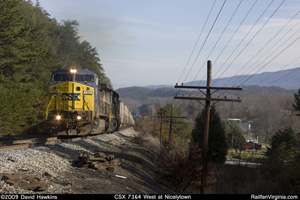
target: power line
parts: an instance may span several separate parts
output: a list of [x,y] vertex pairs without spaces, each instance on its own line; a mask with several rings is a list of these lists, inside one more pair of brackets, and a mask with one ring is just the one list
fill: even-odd
[[[286,43],[290,41],[290,40],[296,33],[291,37],[287,40],[278,48],[273,52],[266,58],[263,55],[264,62],[270,57],[278,51],[281,51],[273,57],[253,74],[249,77],[243,77],[239,78],[236,82],[243,81],[241,84],[242,85],[249,81],[252,77],[258,73],[277,58],[280,55],[290,47],[294,43],[291,43],[282,50],[280,50]],[[249,65],[250,62],[266,49],[267,45],[269,45],[279,35],[284,29],[300,12],[299,11],[263,46],[236,74],[236,75],[243,71],[244,68]],[[223,72],[216,81],[220,80],[219,79],[228,69],[248,46],[270,20],[280,8],[286,0],[283,0],[277,8],[268,19],[260,28],[254,35],[251,39],[244,47],[235,58]],[[246,18],[256,4],[257,0],[256,0],[238,27],[233,34],[230,39],[224,47],[222,51],[218,56],[216,60],[217,61],[227,47]],[[212,30],[216,23],[214,23],[211,28],[207,36],[190,69],[184,81],[185,82],[188,77],[198,58]],[[243,39],[244,40],[252,30],[252,29],[258,22],[274,1],[272,0],[256,22],[248,32]],[[214,46],[210,52],[209,56],[211,55],[218,43],[221,38],[234,14],[233,14],[230,19]],[[195,50],[198,43],[200,37],[199,37],[190,57],[186,65],[184,70],[185,71],[192,58],[191,58]],[[193,81],[197,78],[203,67],[203,64],[195,77]],[[239,45],[230,56],[231,58],[235,52],[240,46],[243,41],[241,41]],[[287,64],[284,68],[292,63],[297,61],[300,57]],[[262,62],[255,67],[252,71],[256,70],[257,68]],[[242,0],[241,0],[239,4],[234,12],[236,12]],[[271,75],[267,78],[269,78],[277,73],[275,72]],[[184,74],[184,72],[180,75],[180,80]],[[221,9],[223,9],[226,0],[225,0]],[[220,71],[224,64],[219,69],[216,74]],[[231,79],[224,84],[227,85],[231,80]],[[294,42],[297,41],[299,37],[292,41]],[[278,45],[278,43],[273,46],[274,47]],[[227,63],[229,59],[227,59],[225,63]],[[247,68],[248,72],[251,68]],[[214,20],[216,21],[219,16]],[[290,32],[288,32],[284,35],[286,35]],[[267,52],[270,52],[270,48]],[[300,23],[298,21],[297,25]],[[245,81],[242,80],[246,78]],[[276,82],[281,79],[278,79]],[[220,9],[219,15],[221,11]],[[204,26],[202,30],[203,32]],[[287,75],[283,76],[286,77]],[[261,59],[257,60],[258,61]]]
[[[279,9],[285,1],[286,0],[283,0],[281,3],[272,14],[265,22],[255,34],[251,39],[244,47],[240,52],[228,66],[227,69],[231,66],[234,62],[241,54],[248,46],[258,34],[264,27],[274,15]],[[220,75],[221,76],[222,76],[224,72]],[[228,82],[225,84],[226,85]]]
[[211,90],[242,90],[242,88],[235,88],[215,87],[211,87],[211,71],[212,67],[210,59],[208,62],[207,60],[207,86],[203,86],[199,87],[195,86],[180,86],[176,85],[175,88],[197,89],[198,89],[203,93],[200,89],[206,89],[205,98],[193,97],[181,97],[175,96],[174,99],[178,99],[195,100],[199,101],[201,100],[205,100],[205,115],[204,134],[202,148],[203,155],[203,160],[201,181],[202,185],[201,190],[201,194],[204,194],[205,192],[207,173],[208,147],[209,129],[210,113],[211,101],[215,101],[217,102],[222,101],[241,102],[241,99],[214,98],[213,99]]
[[294,40],[286,47],[277,54],[264,65],[252,75],[244,81],[241,85],[245,84],[246,82],[259,72],[274,60],[287,49],[299,39],[300,39],[300,36],[299,36]]
[[[276,47],[277,45],[278,43],[277,42],[264,54],[250,67],[248,69],[246,72],[246,74],[251,74],[251,73],[255,68],[250,71],[253,66],[259,61],[262,59],[266,60],[266,58],[269,58],[271,56],[280,48],[286,43],[295,35],[300,31],[300,29],[293,34],[278,47]],[[300,21],[299,22],[282,36],[278,41],[282,41],[282,39],[284,39],[295,27],[299,25]],[[270,56],[265,57],[266,54],[275,47],[277,48],[275,49],[277,50],[273,51],[274,52],[269,55]],[[261,63],[257,65],[257,66],[263,63],[263,60]],[[244,78],[240,79],[243,80],[243,79]]]
[[[275,83],[284,78],[292,74],[293,73],[294,73],[299,70],[300,70],[300,68],[294,68],[294,70],[292,70],[288,73],[284,75],[272,82],[266,85],[262,86],[257,90],[256,89],[256,93],[257,93],[265,87],[267,87],[271,86]],[[279,70],[277,71],[272,73],[271,76],[275,75],[277,73],[281,71]],[[293,61],[291,63],[297,61],[295,60],[299,60],[300,58],[299,56],[298,58],[297,58]],[[258,83],[258,84],[264,81],[264,80]],[[290,64],[290,62],[288,65],[285,66],[288,66]]]
[[[232,15],[227,24],[223,30],[214,46],[205,60],[208,60],[210,56],[219,42],[223,35],[226,30],[227,30],[228,26],[232,20],[236,13],[242,2],[242,0],[240,0],[239,4],[238,5]],[[196,75],[191,84],[192,86],[192,84],[196,79],[200,72],[204,66],[206,62],[204,62],[202,66]],[[201,79],[200,83],[202,81]]]
[[[241,26],[249,15],[250,13],[251,12],[258,1],[259,0],[255,0],[253,4],[252,4],[250,8],[242,20],[239,25],[236,29],[234,33],[232,34],[230,38],[227,42],[227,43],[222,50],[216,59],[215,62],[217,62],[217,61],[224,51],[229,44],[232,40],[234,36],[235,36],[237,32],[240,28]],[[179,100],[175,106],[177,107],[179,103]],[[182,90],[180,89],[177,93],[176,95],[178,95],[178,93]],[[202,80],[203,80],[206,75],[205,75]],[[219,68],[218,72],[220,70]]]
[[[231,36],[230,38],[220,53],[215,60],[215,62],[216,64],[218,60],[223,53],[224,51],[227,47],[237,32],[241,26],[244,22],[247,17],[248,17],[249,13],[250,13],[257,2],[259,0],[255,0],[255,1],[250,8],[246,14],[243,19],[240,23],[236,30],[235,31]],[[221,68],[219,68],[216,73],[217,74]],[[206,75],[202,78],[202,80],[204,79]]]
[[185,82],[189,75],[191,71],[195,64],[195,63],[199,56],[203,48],[206,43],[207,40],[210,35],[211,32],[215,25],[216,21],[217,21],[222,10],[226,2],[226,0],[224,0],[224,1],[221,8],[220,9],[217,16],[214,21],[204,41],[193,63],[186,77],[183,82]]
[[[214,0],[214,2],[205,21],[204,26],[203,26],[201,31],[195,44],[193,49],[187,62],[182,73],[181,74],[180,79],[179,77],[178,83],[179,83],[189,63],[192,56],[193,55],[196,48],[198,44],[199,40],[200,39],[205,28],[209,18],[210,18],[211,14],[216,2],[216,0]],[[178,95],[181,90],[182,89],[178,90],[177,94],[175,95]],[[178,103],[177,101],[177,104],[174,106],[177,107]],[[184,80],[183,82],[185,82]]]
[[[256,21],[252,26],[245,36],[243,38],[238,45],[234,50],[223,64],[221,67],[222,68],[232,56],[235,52],[238,49],[245,39],[249,34],[258,22],[259,20],[260,22],[260,20],[264,14],[269,8],[273,2],[275,0],[272,0],[264,10],[257,20]],[[227,71],[230,66],[230,64],[221,74],[215,81],[214,84],[216,84],[216,83],[223,74]],[[261,30],[260,28],[259,32]],[[255,37],[257,35],[256,33]]]
[[[300,56],[298,57],[286,65],[282,68],[275,72],[274,72],[269,76],[265,79],[262,80],[255,85],[258,85],[263,82],[269,79],[269,78],[273,76],[280,71],[281,71],[295,62],[300,59]],[[282,78],[288,76],[286,75],[285,75],[279,79],[275,81],[270,83],[269,85],[271,85],[276,82],[280,80]],[[288,73],[288,75],[290,74],[292,73]]]
[[[287,43],[300,31],[300,29],[299,29],[288,38],[278,47],[270,54],[266,57],[265,58],[265,53],[259,60],[263,59],[260,63],[256,65],[257,66],[253,68],[249,73],[250,74],[260,65],[267,59],[273,55],[277,51]],[[244,77],[240,80],[242,81],[244,78]],[[300,23],[299,21],[298,25]]]
[[[300,68],[297,68],[293,71],[292,71],[289,73],[276,80],[272,82],[265,86],[267,87],[277,82],[283,78],[287,77],[288,76],[293,73],[294,73],[300,69]],[[299,56],[298,60],[300,58]]]
[[[300,13],[300,11],[298,11],[282,28],[263,46],[247,63],[233,76],[237,76],[253,59],[257,57],[257,55],[261,53],[262,51],[263,50],[264,50],[266,46],[270,44],[270,42],[274,40],[291,21]],[[236,85],[242,77],[241,77],[237,79],[233,84],[234,85]],[[290,32],[289,30],[279,41],[284,37],[285,37],[286,34]],[[230,79],[225,85],[231,81],[233,79]],[[248,71],[251,67],[246,70]],[[275,43],[275,45],[273,47],[277,45]],[[265,54],[262,56],[263,57]],[[269,50],[271,50],[270,48]]]
[[[202,50],[208,38],[209,37],[212,30],[215,25],[216,22],[219,17],[220,14],[226,2],[226,0],[224,0],[224,1],[221,8],[220,9],[217,15],[217,16],[214,21],[204,41],[202,45],[200,50],[199,50],[197,55],[188,73],[183,82],[185,82],[191,71]],[[181,89],[177,92],[176,96],[178,94]],[[177,103],[175,106],[176,106],[179,104]]]
[[[241,81],[246,78],[246,80],[240,84],[236,84],[239,82],[237,80],[235,84],[235,85],[239,85],[241,86],[243,85],[249,80],[263,69],[268,65],[280,55],[291,46],[295,42],[300,38],[300,36],[299,36],[290,43],[283,49],[273,57],[266,63],[253,74],[247,78],[247,76],[244,76],[239,79]],[[261,62],[254,67],[250,73],[250,74],[259,66],[266,60],[272,56],[276,52],[293,38],[300,30],[299,28],[296,32],[295,32],[288,38],[278,47],[277,46],[275,51],[274,51],[266,57],[265,58],[266,53],[259,59],[254,63],[257,63],[257,61],[262,59],[263,58],[262,62]],[[295,26],[290,29],[287,33],[282,36],[279,40],[280,41],[284,38],[285,38],[287,34],[291,32],[300,22],[298,22]],[[300,58],[297,58],[284,67],[281,69],[283,69],[292,63],[299,59]],[[277,43],[271,48],[273,49],[277,44]],[[232,94],[231,93],[227,94],[228,95]]]
[[[298,57],[286,65],[282,68],[277,71],[274,72],[269,76],[265,79],[264,79],[259,82],[255,84],[252,85],[258,85],[263,82],[267,80],[271,77],[278,73],[295,62],[300,59],[300,56]],[[292,71],[287,74],[284,75],[278,79],[277,79],[274,81],[266,85],[264,85],[264,87],[268,87],[272,85],[282,79],[299,70],[300,68],[296,68],[296,69]],[[256,93],[263,89],[263,87],[262,87],[256,91]],[[233,92],[229,92],[231,93],[226,94],[227,96],[231,94]]]
[[208,20],[209,19],[211,14],[216,2],[216,0],[214,0],[214,2],[205,21],[204,26],[203,26],[201,31],[195,44],[192,51],[186,64],[182,73],[181,74],[180,79],[179,77],[178,83],[179,83],[189,63],[192,56],[193,55],[197,45],[198,45],[199,39],[200,39],[205,28]]

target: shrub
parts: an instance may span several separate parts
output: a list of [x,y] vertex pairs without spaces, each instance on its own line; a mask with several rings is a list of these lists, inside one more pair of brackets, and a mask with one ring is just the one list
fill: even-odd
[[276,133],[272,138],[271,143],[271,148],[268,148],[266,155],[268,159],[267,162],[267,168],[269,172],[270,177],[277,178],[281,182],[283,190],[286,192],[300,192],[300,134],[297,135],[291,128],[286,128],[285,130],[281,130]]

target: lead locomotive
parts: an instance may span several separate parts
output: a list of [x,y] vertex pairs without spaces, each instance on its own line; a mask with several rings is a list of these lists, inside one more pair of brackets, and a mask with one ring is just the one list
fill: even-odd
[[50,89],[50,101],[47,107],[46,113],[47,123],[47,132],[61,136],[64,135],[83,135],[114,131],[124,126],[133,125],[134,121],[131,114],[126,105],[119,100],[119,95],[105,84],[99,82],[97,74],[87,69],[80,70],[72,69],[60,69],[52,73]]

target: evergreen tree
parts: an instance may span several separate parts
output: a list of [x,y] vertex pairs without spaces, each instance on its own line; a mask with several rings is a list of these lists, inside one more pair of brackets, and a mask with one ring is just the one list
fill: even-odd
[[[294,101],[293,106],[295,109],[295,110],[300,112],[300,88],[298,91],[298,94],[294,94]],[[300,114],[295,114],[298,116],[300,116]]]
[[225,134],[227,139],[227,143],[229,146],[230,147],[235,149],[237,153],[237,150],[241,151],[240,152],[246,149],[246,140],[243,134],[243,129],[240,125],[235,122],[231,121],[226,121],[224,122],[225,128]]
[[16,73],[21,74],[26,66],[34,57],[34,50],[33,45],[29,38],[30,36],[30,28],[26,24],[23,16],[19,8],[20,0],[8,0],[6,1],[0,1],[0,57],[0,74],[2,75],[0,80],[7,76],[11,77]]
[[240,152],[240,153],[244,150],[246,150],[246,142],[247,144],[245,137],[244,138],[243,133],[241,129],[234,129],[231,133],[232,138],[233,138],[232,142],[232,146],[236,151],[236,153],[238,149]]
[[[224,163],[226,160],[227,151],[228,147],[227,146],[225,134],[225,130],[221,123],[221,119],[220,119],[219,115],[214,107],[212,107],[210,111],[209,133],[208,144],[208,160],[209,162],[218,163]],[[205,119],[205,109],[203,109],[203,110],[198,116],[195,121],[195,126],[192,132],[192,138],[193,142],[197,144],[202,148],[203,144],[204,131]]]
[[48,91],[50,80],[51,72],[57,69],[64,68],[75,67],[79,69],[89,69],[98,74],[100,81],[111,85],[110,81],[106,76],[100,63],[100,59],[96,50],[86,41],[81,42],[78,33],[78,21],[64,21],[60,25],[55,19],[51,19],[49,14],[39,6],[39,2],[34,7],[31,1],[19,0],[2,0],[0,4],[0,89],[1,93],[0,98],[0,134],[18,134],[25,131],[32,126],[37,124],[45,119],[45,112],[48,101]]
[[279,167],[281,168],[285,166],[288,166],[295,161],[296,157],[300,156],[300,148],[299,144],[300,140],[299,135],[297,136],[291,128],[287,128],[284,130],[280,130],[272,137],[271,142],[271,148],[268,148],[266,155],[268,157],[268,161],[269,165],[273,165],[275,167]]
[[300,192],[300,144],[299,146],[300,140],[300,134],[296,134],[291,128],[287,128],[284,130],[280,130],[272,137],[271,142],[271,147],[267,150],[266,154],[267,158],[267,168],[269,172],[270,177],[278,179],[282,185],[281,185],[285,190],[289,190],[292,192]]

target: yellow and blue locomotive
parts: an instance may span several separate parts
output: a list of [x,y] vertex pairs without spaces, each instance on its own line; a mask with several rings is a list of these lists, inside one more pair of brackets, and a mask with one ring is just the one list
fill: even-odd
[[[50,101],[47,107],[46,113],[47,125],[47,132],[61,136],[64,135],[82,135],[106,132],[111,132],[117,130],[123,124],[124,113],[120,112],[120,108],[123,103],[119,101],[119,95],[105,84],[99,83],[97,74],[87,69],[60,69],[52,73],[50,89]],[[125,122],[129,124],[134,124],[134,122],[131,114],[129,111],[124,115],[128,115],[130,119]]]

